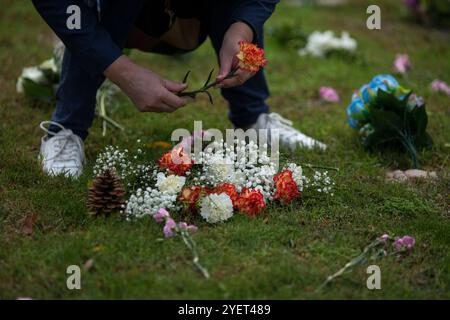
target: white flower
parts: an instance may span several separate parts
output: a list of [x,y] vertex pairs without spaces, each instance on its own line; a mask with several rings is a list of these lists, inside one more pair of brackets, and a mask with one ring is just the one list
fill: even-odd
[[37,67],[28,67],[23,69],[21,76],[19,77],[16,85],[16,89],[18,93],[24,93],[24,86],[23,88],[24,79],[28,79],[38,84],[42,84],[46,83],[47,80],[44,73],[43,74],[42,70]]
[[203,198],[201,204],[201,209],[200,213],[203,218],[208,222],[213,223],[221,222],[227,220],[233,216],[233,205],[231,200],[229,196],[224,193],[219,194],[211,194]]
[[139,189],[132,195],[128,201],[126,206],[125,211],[127,218],[141,218],[148,215],[154,215],[160,208],[164,208],[167,210],[179,210],[176,204],[177,194],[167,194],[162,192],[158,190],[147,187],[145,190]]
[[52,58],[41,63],[41,64],[39,67],[39,69],[44,70],[49,70],[56,74],[58,72],[58,68],[55,62],[55,60],[56,59]]
[[214,184],[218,184],[226,182],[230,182],[233,178],[234,174],[234,165],[232,161],[226,157],[222,157],[221,154],[216,154],[208,159],[207,163],[205,164],[206,170],[205,170],[209,180],[211,182]]
[[289,163],[286,168],[287,169],[291,171],[292,173],[293,180],[294,180],[298,187],[299,191],[303,191],[303,178],[302,167],[294,163]]
[[185,183],[186,179],[184,176],[170,175],[166,177],[164,173],[161,172],[157,174],[157,180],[156,185],[161,192],[169,194],[176,194],[180,192]]
[[342,32],[341,37],[336,37],[332,31],[327,31],[323,32],[315,31],[309,35],[307,44],[304,49],[299,50],[299,54],[303,56],[308,54],[317,57],[322,57],[326,55],[329,51],[334,50],[342,50],[352,52],[356,50],[357,46],[357,41],[350,37],[349,32]]

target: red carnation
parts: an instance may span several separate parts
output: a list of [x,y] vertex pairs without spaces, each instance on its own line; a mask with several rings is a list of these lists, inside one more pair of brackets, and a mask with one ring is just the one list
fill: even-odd
[[173,173],[177,175],[183,175],[192,168],[193,164],[192,160],[187,153],[184,152],[182,147],[177,147],[165,153],[158,161],[159,168],[167,169]]
[[217,193],[215,194],[225,193],[229,196],[232,201],[234,207],[236,207],[236,203],[239,197],[238,193],[235,186],[233,184],[229,183],[224,183],[222,184],[217,186],[211,190],[211,193]]
[[298,189],[298,186],[294,180],[292,174],[291,170],[286,170],[281,172],[274,176],[274,180],[276,189],[274,196],[274,200],[279,200],[287,204],[291,202],[296,198],[300,197],[300,193]]
[[266,206],[264,198],[261,192],[256,189],[252,189],[244,188],[238,198],[236,202],[236,206],[238,210],[248,215],[253,217],[261,213],[261,212]]

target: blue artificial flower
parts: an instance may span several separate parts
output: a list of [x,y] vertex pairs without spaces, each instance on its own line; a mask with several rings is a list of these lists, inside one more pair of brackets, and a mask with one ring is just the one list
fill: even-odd
[[363,101],[359,96],[355,96],[350,104],[347,109],[347,113],[349,125],[356,130],[359,126],[359,121],[357,120],[363,120],[366,116],[368,112]]
[[399,86],[398,82],[393,76],[389,75],[385,75],[381,74],[383,75],[378,75],[373,78],[369,84],[369,86],[376,94],[378,91],[378,89],[382,89],[384,91],[390,92],[394,92]]
[[351,128],[356,129],[358,128],[359,124],[360,123],[356,120],[352,118],[348,118],[348,122]]
[[359,95],[364,103],[369,105],[375,95],[376,90],[375,92],[369,85],[370,84],[364,84],[359,90]]

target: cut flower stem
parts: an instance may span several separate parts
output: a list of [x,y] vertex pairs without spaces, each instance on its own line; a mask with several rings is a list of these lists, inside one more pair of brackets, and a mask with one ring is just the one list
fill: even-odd
[[[186,96],[195,99],[197,94],[201,93],[205,93],[208,97],[210,101],[211,104],[213,104],[213,100],[211,95],[209,91],[207,91],[211,88],[216,86],[222,82],[222,81],[235,77],[236,75],[237,68],[235,68],[230,71],[224,78],[224,79],[220,81],[216,80],[216,81],[210,83],[211,78],[214,71],[214,69],[211,70],[205,83],[203,87],[197,90],[191,91],[179,92],[177,95],[180,97],[184,97]],[[188,71],[185,76],[182,83],[186,83],[188,77],[190,73],[190,71]]]

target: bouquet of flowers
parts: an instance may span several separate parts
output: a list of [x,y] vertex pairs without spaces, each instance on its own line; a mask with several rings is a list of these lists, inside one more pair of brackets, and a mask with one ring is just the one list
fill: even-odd
[[28,67],[24,68],[16,83],[16,89],[18,93],[24,94],[32,99],[48,103],[54,102],[57,88],[60,78],[62,59],[62,53],[64,49],[63,45],[58,45],[54,48],[52,57],[37,66]]
[[[37,66],[28,67],[24,68],[16,83],[16,88],[17,92],[23,94],[29,98],[46,103],[55,103],[56,93],[59,84],[62,66],[62,62],[65,48],[62,43],[58,43],[54,48],[52,57]],[[106,135],[107,125],[120,130],[125,130],[122,126],[111,118],[108,114],[107,109],[111,110],[116,107],[114,97],[120,90],[117,86],[107,79],[98,90],[96,99],[97,103],[96,115],[102,119],[103,128],[102,133],[104,137]]]
[[[196,153],[191,153],[190,149],[195,140],[205,136],[208,131],[184,139],[169,151],[162,155],[156,163],[149,162],[144,150],[139,149],[134,153],[111,146],[106,147],[105,151],[99,154],[94,167],[94,173],[97,177],[107,172],[113,172],[123,184],[128,199],[119,211],[129,220],[146,217],[152,217],[158,222],[165,222],[163,232],[166,238],[181,234],[185,242],[192,251],[195,245],[188,231],[197,231],[196,227],[185,222],[203,220],[210,224],[224,223],[238,213],[253,218],[259,216],[270,202],[286,205],[302,198],[304,192],[313,190],[321,194],[333,194],[334,183],[329,176],[327,171],[317,171],[310,165],[306,166],[315,172],[310,176],[304,175],[302,166],[294,163],[288,163],[280,170],[267,154],[267,148],[260,149],[255,142],[235,139],[231,145],[223,141],[214,141]],[[95,208],[99,214],[102,205],[108,210],[112,207],[106,202],[100,202],[100,206],[90,202],[89,207]],[[193,251],[196,266],[199,266],[197,253]],[[177,217],[183,221],[178,223],[170,216]],[[102,190],[106,190],[105,182],[101,182]],[[113,199],[107,196],[100,200]],[[91,197],[92,202],[99,198]]]
[[373,78],[370,83],[363,86],[353,94],[351,102],[347,109],[348,123],[353,129],[358,130],[363,143],[367,148],[372,149],[383,147],[403,147],[411,156],[413,168],[418,168],[419,166],[417,150],[432,147],[432,140],[426,129],[428,120],[424,102],[422,98],[412,93],[411,90],[401,87],[395,78],[390,75],[378,75]]

